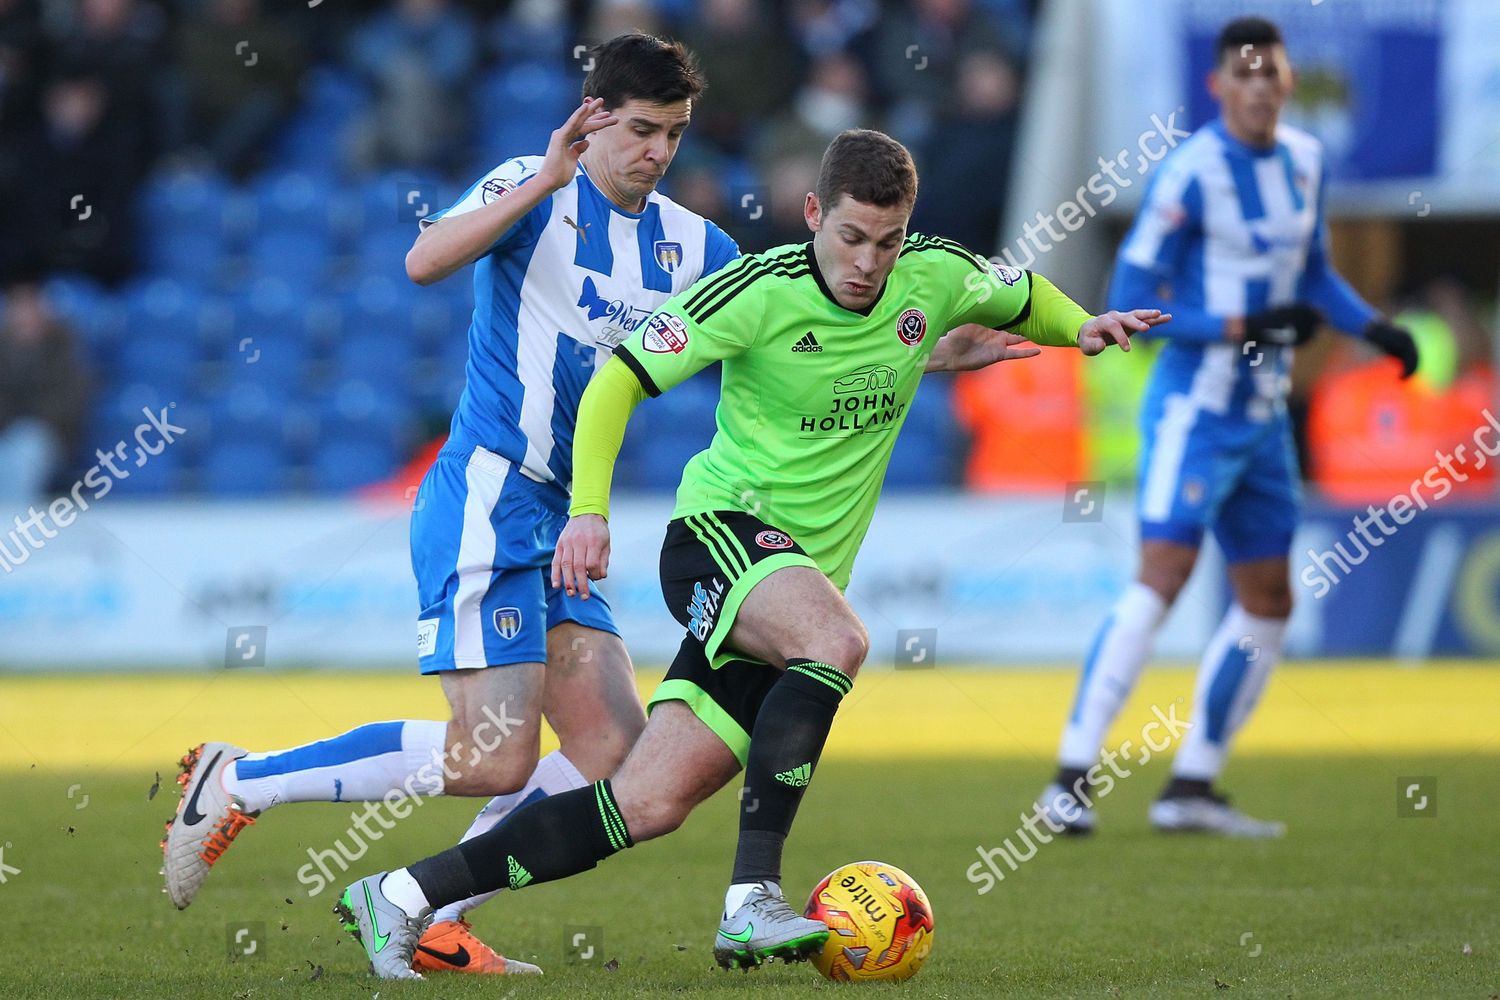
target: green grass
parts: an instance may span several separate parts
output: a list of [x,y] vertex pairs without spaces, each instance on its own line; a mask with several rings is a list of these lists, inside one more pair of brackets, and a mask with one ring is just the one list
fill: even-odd
[[[309,846],[329,846],[347,827],[350,806],[314,805],[280,808],[246,831],[188,911],[177,913],[159,891],[157,839],[177,799],[169,776],[155,800],[147,802],[152,768],[105,771],[18,766],[0,772],[0,842],[12,873],[0,887],[0,997],[197,997],[244,1000],[280,997],[658,997],[840,996],[850,988],[903,996],[1242,997],[1490,996],[1500,995],[1500,810],[1496,755],[1401,753],[1386,759],[1312,754],[1246,756],[1231,765],[1228,784],[1248,810],[1287,820],[1291,834],[1279,843],[1239,843],[1151,834],[1143,812],[1167,772],[1164,761],[1141,769],[1103,801],[1101,833],[1086,841],[1053,842],[983,897],[964,875],[979,845],[993,846],[1014,832],[1020,813],[1048,774],[1043,758],[829,760],[820,768],[789,846],[785,883],[794,898],[842,862],[873,856],[903,866],[925,886],[936,912],[935,950],[916,979],[898,986],[835,987],[805,965],[726,974],[713,967],[709,947],[732,854],[735,796],[722,792],[670,838],[643,845],[576,879],[503,896],[475,914],[476,929],[503,950],[546,967],[543,980],[434,977],[424,984],[384,984],[367,978],[362,954],[330,914],[337,886],[311,899],[295,876]],[[402,864],[448,845],[473,814],[473,802],[436,799],[373,845],[351,875]],[[1437,775],[1441,795],[1436,819],[1396,818],[1396,775]],[[583,926],[602,929],[601,964],[566,964],[566,938]],[[231,961],[227,945],[234,928],[254,921],[266,929],[255,956]],[[876,732],[883,741],[904,739],[898,719]]]

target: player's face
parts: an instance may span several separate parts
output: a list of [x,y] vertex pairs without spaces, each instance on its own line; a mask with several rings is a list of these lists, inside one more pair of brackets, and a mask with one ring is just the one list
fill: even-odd
[[1293,73],[1284,47],[1280,45],[1256,45],[1225,53],[1219,65],[1209,77],[1209,90],[1220,103],[1223,117],[1232,135],[1259,144],[1272,142],[1280,112],[1292,93]]
[[862,310],[875,301],[894,266],[906,234],[911,208],[901,205],[886,207],[860,202],[842,193],[829,209],[821,205],[815,194],[808,193],[804,216],[814,235],[814,251],[819,269],[839,305],[851,310]]
[[637,211],[640,202],[656,188],[675,155],[682,136],[690,120],[691,102],[686,99],[666,104],[657,104],[631,98],[610,111],[619,118],[618,123],[595,133],[584,156],[590,175],[605,186],[608,194],[624,199],[621,206]]

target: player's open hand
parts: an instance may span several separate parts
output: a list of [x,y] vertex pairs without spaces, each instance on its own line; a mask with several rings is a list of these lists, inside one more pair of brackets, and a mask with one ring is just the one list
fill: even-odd
[[586,98],[564,124],[552,133],[543,163],[537,174],[538,178],[551,189],[561,188],[571,181],[575,175],[579,158],[589,145],[588,135],[617,123],[619,119],[612,113],[603,110],[603,100],[599,98]]
[[1042,351],[1021,335],[976,324],[966,324],[950,331],[940,339],[927,360],[925,371],[929,373],[943,371],[955,372],[976,370],[998,362],[1033,357]]
[[551,569],[552,586],[563,588],[568,596],[580,595],[585,601],[589,596],[589,582],[606,578],[610,549],[610,537],[607,519],[597,514],[582,514],[570,518],[558,540]]
[[1095,356],[1102,352],[1112,343],[1118,345],[1123,352],[1131,350],[1130,337],[1167,322],[1171,319],[1171,314],[1155,309],[1137,309],[1124,312],[1113,310],[1095,317],[1081,325],[1078,334],[1078,347],[1085,356]]

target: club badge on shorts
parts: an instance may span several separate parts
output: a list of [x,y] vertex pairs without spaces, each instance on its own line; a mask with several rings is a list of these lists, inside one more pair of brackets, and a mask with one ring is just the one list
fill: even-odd
[[763,548],[776,550],[790,548],[794,544],[792,539],[785,533],[772,529],[759,532],[756,537],[756,543]]
[[505,640],[511,640],[519,633],[522,619],[520,609],[513,607],[503,607],[495,610],[493,614],[493,624],[498,634]]

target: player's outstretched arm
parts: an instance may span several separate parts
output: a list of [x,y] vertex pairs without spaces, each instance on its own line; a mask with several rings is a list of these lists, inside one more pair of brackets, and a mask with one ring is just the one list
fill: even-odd
[[588,135],[617,123],[618,117],[602,110],[602,99],[586,98],[561,127],[553,132],[542,166],[508,195],[472,211],[442,218],[423,229],[406,258],[407,275],[413,281],[424,286],[442,280],[487,253],[509,229],[544,200],[569,183],[576,173],[578,158],[589,146]]
[[1002,361],[1035,357],[1041,353],[1040,348],[1033,345],[1023,336],[1003,330],[993,329],[980,324],[966,324],[950,331],[941,338],[927,359],[924,373],[970,371],[977,370]]
[[1125,351],[1130,351],[1130,337],[1171,321],[1171,315],[1158,309],[1111,310],[1098,316],[1092,316],[1044,277],[1034,272],[1031,277],[1031,295],[1028,313],[1024,321],[1016,326],[1016,331],[1037,343],[1060,345],[1075,344],[1085,356],[1095,356],[1114,343]]
[[1135,309],[1126,311],[1113,310],[1091,318],[1081,326],[1078,332],[1078,347],[1085,356],[1100,355],[1112,342],[1125,351],[1130,351],[1130,337],[1170,321],[1172,317],[1156,309]]
[[616,356],[591,380],[581,400],[574,434],[573,451],[574,482],[569,520],[557,543],[551,570],[552,586],[562,587],[569,596],[589,597],[589,581],[607,577],[610,543],[607,516],[612,474],[631,412],[647,395],[637,376]]

